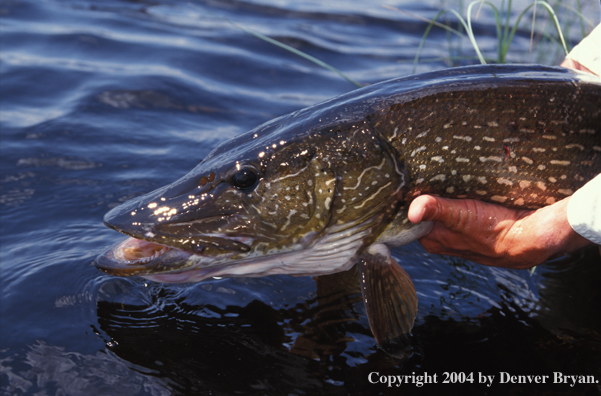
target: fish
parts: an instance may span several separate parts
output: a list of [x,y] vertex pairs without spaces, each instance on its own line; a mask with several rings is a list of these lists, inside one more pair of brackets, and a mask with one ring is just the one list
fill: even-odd
[[595,77],[561,68],[535,65],[484,65],[461,67],[398,78],[368,86],[275,119],[219,145],[191,171],[177,181],[115,207],[104,216],[105,225],[130,237],[97,258],[94,263],[99,270],[118,276],[139,276],[156,282],[179,283],[197,282],[216,277],[259,277],[272,275],[317,276],[346,271],[358,263],[362,295],[366,315],[377,345],[391,356],[402,358],[411,350],[411,332],[417,315],[418,299],[410,277],[391,255],[391,249],[414,241],[431,231],[432,222],[410,223],[406,213],[412,200],[423,193],[458,199],[476,199],[513,208],[539,208],[567,197],[601,172],[601,85]]

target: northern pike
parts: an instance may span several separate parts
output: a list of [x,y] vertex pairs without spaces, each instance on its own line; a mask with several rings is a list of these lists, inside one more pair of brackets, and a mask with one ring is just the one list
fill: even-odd
[[344,271],[359,263],[363,298],[370,327],[379,346],[393,356],[403,356],[417,311],[417,296],[408,274],[392,259],[390,248],[407,244],[430,232],[431,223],[411,224],[406,217],[411,200],[421,194],[435,194],[443,197],[476,199],[516,208],[538,208],[566,198],[601,171],[601,84],[580,73],[552,67],[503,65],[456,68],[395,79],[369,86],[273,120],[219,145],[190,172],[172,184],[131,200],[109,211],[103,219],[107,226],[131,237],[98,258],[95,266],[111,275],[140,276],[157,282],[197,282],[213,277],[257,277],[278,274],[319,276]]

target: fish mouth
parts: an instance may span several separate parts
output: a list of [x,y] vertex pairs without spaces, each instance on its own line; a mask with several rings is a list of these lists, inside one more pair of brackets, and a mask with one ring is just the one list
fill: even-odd
[[121,243],[116,251],[120,254],[120,258],[122,261],[126,261],[132,265],[143,265],[152,262],[164,254],[171,249],[170,247],[134,238],[129,238]]
[[[251,236],[231,235],[227,232],[216,231],[240,219],[236,213],[221,213],[201,218],[189,219],[184,217],[174,218],[170,221],[154,222],[140,214],[139,204],[135,202],[120,209],[116,208],[105,215],[106,226],[129,237],[97,257],[94,263],[99,270],[112,275],[121,276],[140,276],[150,279],[157,276],[195,271],[197,276],[209,277],[221,267],[235,264],[234,257],[241,258],[251,252],[255,238]],[[181,279],[186,279],[182,274]]]
[[232,256],[251,249],[247,244],[252,238],[240,238],[221,235],[206,236],[212,243],[225,245],[229,247],[236,246],[238,249],[217,251],[208,246],[197,246],[192,250],[181,249],[174,241],[175,247],[131,236],[108,250],[103,254],[97,257],[94,263],[99,270],[112,275],[121,276],[142,276],[148,278],[152,276],[163,274],[181,273],[194,270],[200,270],[204,273],[208,274],[218,269],[217,265],[226,263]]
[[189,258],[195,254],[168,246],[132,237],[129,237],[108,250],[103,254],[97,257],[94,263],[99,270],[112,275],[125,276],[143,275],[145,274],[178,271],[185,270]]

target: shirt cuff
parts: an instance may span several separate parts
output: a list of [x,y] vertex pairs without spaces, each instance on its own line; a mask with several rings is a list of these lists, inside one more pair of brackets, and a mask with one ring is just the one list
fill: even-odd
[[568,222],[574,231],[583,237],[597,244],[601,245],[601,173],[586,184],[572,195],[568,203],[567,212]]

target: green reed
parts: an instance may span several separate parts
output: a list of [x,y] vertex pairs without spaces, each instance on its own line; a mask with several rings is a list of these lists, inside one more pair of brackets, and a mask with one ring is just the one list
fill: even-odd
[[[497,39],[497,52],[496,57],[487,61],[493,63],[505,63],[515,34],[527,13],[532,10],[531,35],[531,51],[535,33],[544,40],[557,44],[566,55],[568,51],[568,46],[564,38],[564,32],[569,29],[574,20],[569,18],[562,28],[558,19],[555,9],[564,8],[571,12],[579,23],[582,37],[586,34],[586,26],[590,29],[594,28],[594,23],[583,15],[580,0],[577,0],[576,8],[566,4],[561,0],[555,2],[552,7],[546,0],[535,0],[527,6],[512,20],[513,0],[502,0],[499,7],[488,0],[475,0],[468,5],[465,19],[456,9],[443,9],[431,20],[427,20],[429,24],[423,35],[414,59],[414,73],[417,67],[423,49],[431,29],[435,26],[439,27],[461,38],[468,38],[478,59],[481,64],[486,64],[487,60],[483,56],[472,28],[472,23],[474,7],[478,6],[477,15],[481,12],[483,7],[490,9],[494,16]],[[458,30],[453,28],[446,23],[437,22],[445,14],[452,14],[463,29]],[[551,29],[544,26],[537,30],[537,23],[545,25],[549,20],[553,25]],[[536,14],[542,10],[549,17],[545,18]],[[448,50],[452,51],[452,43]],[[460,55],[461,60],[467,58]],[[406,14],[403,10],[397,10]]]

